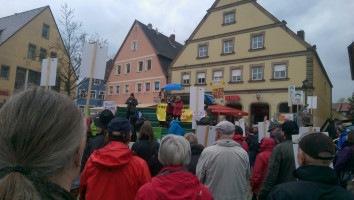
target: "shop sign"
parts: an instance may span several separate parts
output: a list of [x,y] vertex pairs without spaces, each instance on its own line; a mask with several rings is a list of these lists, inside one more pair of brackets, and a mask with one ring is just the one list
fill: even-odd
[[0,95],[8,96],[9,94],[9,92],[5,90],[0,90]]
[[225,100],[228,101],[239,101],[240,100],[240,96],[235,95],[233,96],[225,96]]

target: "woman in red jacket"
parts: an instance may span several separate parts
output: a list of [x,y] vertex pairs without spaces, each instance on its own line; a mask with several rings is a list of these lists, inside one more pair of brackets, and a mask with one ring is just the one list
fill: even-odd
[[235,126],[235,134],[233,138],[233,140],[239,143],[245,151],[249,154],[249,151],[247,142],[246,142],[244,137],[243,136],[243,129],[239,126]]
[[175,99],[175,104],[173,112],[173,114],[175,121],[177,118],[180,122],[181,120],[182,111],[183,105],[183,101],[182,103],[181,98],[180,96],[176,96]]
[[172,199],[195,200],[212,200],[213,198],[208,188],[201,184],[197,176],[193,175],[186,167],[190,161],[191,157],[191,150],[189,142],[184,137],[171,134],[169,134],[162,139],[158,155],[158,159],[164,167],[152,180],[152,182],[147,183],[140,188],[135,196],[135,200],[163,200]]
[[263,138],[260,145],[259,152],[261,152],[257,155],[255,163],[253,170],[253,173],[252,178],[250,183],[252,192],[253,192],[253,196],[252,200],[256,199],[257,195],[260,190],[267,171],[269,161],[271,153],[275,145],[274,139],[270,138]]

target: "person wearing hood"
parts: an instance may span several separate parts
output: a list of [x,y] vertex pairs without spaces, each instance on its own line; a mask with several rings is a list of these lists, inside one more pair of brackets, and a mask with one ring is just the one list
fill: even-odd
[[188,170],[195,175],[196,173],[196,167],[200,156],[204,148],[204,146],[200,144],[198,144],[198,140],[196,134],[192,133],[188,133],[183,136],[189,141],[191,148],[191,153],[192,151],[191,158],[191,159],[188,165],[187,166]]
[[80,198],[88,200],[93,199],[132,200],[140,187],[146,183],[151,181],[151,175],[147,163],[141,158],[135,155],[133,151],[128,148],[131,138],[131,127],[128,120],[123,118],[118,117],[110,121],[107,127],[108,133],[106,136],[109,142],[105,147],[96,151],[90,156],[82,173],[79,186]]
[[170,122],[170,127],[168,132],[169,134],[173,134],[177,135],[184,136],[185,133],[182,127],[181,126],[180,121],[176,120],[174,120]]
[[263,138],[261,142],[259,152],[261,152],[257,155],[253,171],[252,178],[250,182],[251,188],[253,195],[253,196],[252,200],[255,200],[258,193],[261,188],[264,179],[268,168],[268,165],[271,153],[275,145],[274,139],[270,138]]
[[193,200],[197,199],[204,200],[212,200],[213,198],[209,190],[202,184],[200,182],[196,176],[189,172],[186,166],[189,162],[191,157],[191,151],[189,142],[183,136],[168,135],[163,137],[159,151],[158,156],[159,161],[163,164],[164,168],[153,178],[151,182],[144,185],[139,189],[135,197],[135,200],[168,200],[166,199],[175,200],[179,199],[188,200]]
[[235,125],[227,121],[222,121],[216,125],[215,130],[216,134],[215,143],[211,146],[204,149],[199,159],[196,170],[196,174],[201,182],[211,191],[214,199],[221,200],[247,200],[247,187],[250,176],[249,158],[247,152],[242,148],[240,144],[236,142],[232,139],[235,133]]
[[244,137],[243,136],[243,131],[241,127],[239,126],[235,126],[235,134],[233,138],[233,140],[234,140],[240,144],[245,151],[249,154],[249,151],[247,142],[246,142]]

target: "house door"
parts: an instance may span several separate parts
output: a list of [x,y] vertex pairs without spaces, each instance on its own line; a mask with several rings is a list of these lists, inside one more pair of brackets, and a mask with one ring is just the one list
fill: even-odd
[[251,119],[251,124],[258,124],[258,122],[262,122],[264,121],[264,117],[267,116],[269,120],[269,106],[266,104],[256,103],[251,105],[251,114],[250,121]]

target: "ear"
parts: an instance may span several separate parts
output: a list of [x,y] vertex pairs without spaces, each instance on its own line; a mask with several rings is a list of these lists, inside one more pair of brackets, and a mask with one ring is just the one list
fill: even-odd
[[299,148],[298,147],[297,161],[298,159],[299,166],[301,166],[305,165],[306,161],[305,162],[306,159],[303,151]]

